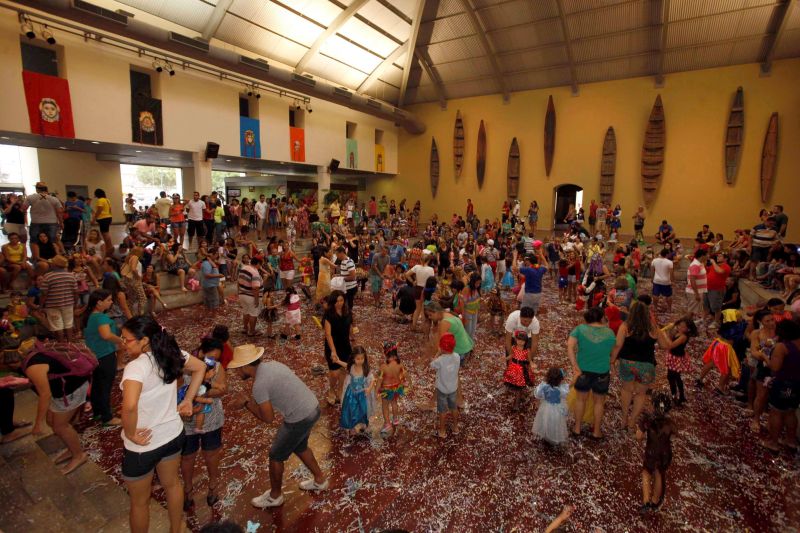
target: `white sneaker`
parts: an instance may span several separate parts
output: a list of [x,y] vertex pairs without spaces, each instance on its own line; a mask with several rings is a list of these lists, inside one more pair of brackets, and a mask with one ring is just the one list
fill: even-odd
[[302,490],[315,491],[320,491],[327,490],[329,485],[329,480],[327,479],[321,484],[316,483],[313,477],[300,482],[299,486]]
[[256,497],[251,500],[252,505],[258,508],[265,509],[265,508],[278,507],[284,503],[284,497],[282,493],[278,498],[272,498],[270,495],[270,490],[268,490],[261,495]]

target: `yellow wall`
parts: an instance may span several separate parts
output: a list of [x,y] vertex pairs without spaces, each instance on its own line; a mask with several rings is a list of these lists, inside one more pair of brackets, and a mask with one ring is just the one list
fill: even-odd
[[[796,90],[800,83],[800,59],[776,61],[771,77],[759,77],[759,66],[754,64],[667,75],[665,87],[656,90],[652,77],[580,85],[580,96],[572,97],[568,87],[513,93],[509,105],[496,95],[449,101],[446,111],[434,103],[410,107],[428,127],[425,135],[413,136],[401,131],[399,142],[399,176],[368,181],[368,193],[422,201],[423,219],[435,212],[448,217],[454,212],[465,213],[466,197],[471,197],[481,218],[497,216],[506,195],[507,156],[512,138],[517,136],[521,154],[521,179],[519,195],[525,213],[531,200],[536,199],[540,206],[540,228],[551,228],[555,186],[570,183],[584,187],[584,204],[598,197],[602,143],[608,126],[614,126],[617,140],[617,163],[614,200],[623,207],[623,234],[633,231],[630,217],[643,200],[640,173],[642,144],[649,114],[657,94],[662,96],[666,119],[666,162],[659,193],[647,214],[646,233],[654,233],[663,217],[669,219],[680,236],[693,236],[704,222],[730,239],[735,228],[755,225],[760,207],[760,168],[762,144],[771,112],[780,112],[780,137],[777,173],[768,205],[782,203],[790,220],[788,237],[800,242],[800,99]],[[723,143],[731,99],[740,84],[745,90],[745,135],[743,154],[736,183],[731,187],[725,183]],[[545,177],[543,147],[544,118],[548,96],[553,95],[557,118],[555,157],[550,177]],[[456,110],[462,113],[466,134],[466,151],[462,178],[454,179],[452,143]],[[479,122],[484,119],[487,132],[487,167],[483,190],[478,191],[476,173],[476,145]],[[440,181],[436,200],[432,199],[429,181],[429,157],[432,135],[436,138],[441,162]]]

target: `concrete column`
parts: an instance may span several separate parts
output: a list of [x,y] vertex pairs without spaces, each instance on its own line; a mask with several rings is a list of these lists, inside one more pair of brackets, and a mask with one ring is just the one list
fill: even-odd
[[318,197],[318,214],[321,218],[325,207],[324,196],[330,191],[331,185],[331,175],[328,166],[318,166],[317,169]]
[[196,190],[195,185],[195,174],[194,167],[181,167],[182,182],[182,186],[181,195],[184,200],[192,199],[193,193]]
[[194,186],[194,190],[198,191],[201,195],[210,194],[212,187],[211,173],[212,167],[212,161],[206,161],[204,151],[193,153]]

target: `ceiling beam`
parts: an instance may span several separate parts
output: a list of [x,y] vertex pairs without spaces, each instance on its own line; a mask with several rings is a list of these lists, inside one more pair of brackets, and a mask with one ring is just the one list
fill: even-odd
[[307,65],[316,55],[327,39],[335,34],[368,0],[353,0],[353,2],[337,16],[325,30],[320,34],[295,67],[294,71],[299,74],[303,73]]
[[431,80],[432,83],[436,91],[439,102],[442,109],[446,109],[447,104],[446,95],[443,84],[437,73],[434,71],[428,58],[424,57],[422,53],[418,51],[415,51],[415,56],[419,62],[422,68]]
[[411,32],[408,42],[408,51],[403,69],[402,79],[397,107],[402,107],[404,103],[412,64],[415,55],[416,45],[424,8],[427,0],[417,0],[417,5],[414,16],[412,20]]
[[578,86],[574,55],[564,8],[563,4],[563,0],[556,0],[557,9],[561,27],[562,29],[569,67],[570,73],[572,96],[578,96]]
[[786,0],[783,4],[775,8],[775,31],[771,34],[768,46],[761,61],[760,71],[762,75],[770,75],[772,64],[777,47],[782,36],[786,28],[787,23],[796,4],[796,0]]
[[364,92],[370,89],[371,87],[387,69],[405,53],[408,51],[409,41],[406,41],[405,43],[397,48],[379,64],[359,86],[356,92]]
[[661,39],[658,53],[657,68],[655,75],[655,86],[659,88],[664,86],[664,72],[665,58],[667,49],[668,29],[669,20],[670,0],[662,0],[661,3],[660,23]]
[[478,38],[491,65],[495,80],[501,91],[504,102],[508,102],[510,98],[510,94],[507,87],[499,62],[498,62],[495,50],[487,35],[486,30],[475,10],[472,0],[461,0],[461,3],[475,31]]
[[234,0],[219,0],[214,8],[201,33],[203,39],[207,41],[214,37],[217,31]]

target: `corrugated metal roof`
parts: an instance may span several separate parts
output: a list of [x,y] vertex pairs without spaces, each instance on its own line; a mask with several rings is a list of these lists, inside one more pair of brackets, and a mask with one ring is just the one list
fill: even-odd
[[[424,55],[440,80],[447,99],[501,91],[500,75],[510,91],[572,84],[571,69],[580,83],[653,75],[658,71],[663,27],[668,31],[663,65],[665,73],[761,61],[766,58],[787,0],[670,0],[667,21],[662,20],[663,0],[470,0],[490,48],[485,47],[461,0],[427,0],[414,49]],[[292,68],[353,0],[234,0],[213,37]],[[320,50],[308,62],[303,70],[353,90],[408,39],[420,0],[369,0],[320,44]],[[115,0],[135,12],[139,10],[186,28],[186,35],[197,35],[206,25],[218,0]],[[796,5],[785,23],[785,29],[774,50],[774,58],[800,57],[800,5]],[[399,95],[405,61],[401,56],[383,71],[368,93],[390,101]],[[438,101],[438,89],[413,59],[405,103]],[[499,72],[494,69],[490,56],[493,49]],[[573,70],[569,66],[568,47],[572,50]],[[563,21],[558,9],[559,1],[564,10]]]

